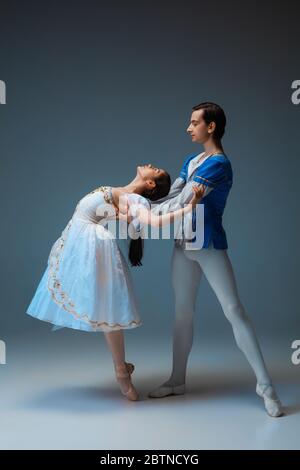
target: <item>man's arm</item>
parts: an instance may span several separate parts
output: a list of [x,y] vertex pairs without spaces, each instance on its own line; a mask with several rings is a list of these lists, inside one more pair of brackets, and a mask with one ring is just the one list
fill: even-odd
[[223,163],[219,158],[212,157],[205,162],[196,171],[194,175],[193,180],[186,183],[188,165],[191,158],[190,156],[185,162],[181,171],[180,177],[176,179],[172,187],[175,186],[171,194],[171,192],[163,199],[151,202],[151,211],[155,214],[157,214],[161,211],[165,213],[175,210],[190,202],[193,193],[192,186],[203,184],[207,187],[202,198],[206,196],[215,188],[227,178],[227,172]]
[[185,180],[179,176],[180,177],[176,178],[172,185],[168,194],[163,198],[158,199],[160,200],[155,201],[155,203],[159,204],[175,197],[180,193],[183,188],[185,184]]
[[[170,192],[166,198],[156,201],[151,202],[151,211],[153,214],[157,214],[161,212],[165,213],[173,211],[189,203],[193,196],[193,191],[192,186],[199,186],[204,182],[193,181],[195,180],[189,182],[185,184],[184,180],[181,180],[182,182],[176,196],[172,195],[169,199]],[[204,197],[213,189],[206,186],[205,191],[202,197]],[[180,178],[176,178],[179,180]]]

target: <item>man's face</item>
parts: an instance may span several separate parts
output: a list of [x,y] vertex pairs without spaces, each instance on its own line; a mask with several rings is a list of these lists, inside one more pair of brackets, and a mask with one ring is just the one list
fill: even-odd
[[201,109],[193,112],[191,116],[191,120],[189,125],[187,129],[188,134],[191,136],[193,142],[201,143],[202,144],[207,141],[211,134],[209,131],[211,130],[211,124],[207,125],[203,118],[203,109]]

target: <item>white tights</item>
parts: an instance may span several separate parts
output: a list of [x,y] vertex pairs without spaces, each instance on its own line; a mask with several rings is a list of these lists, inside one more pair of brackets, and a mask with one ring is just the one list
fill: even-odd
[[226,250],[221,250],[211,247],[200,250],[185,250],[181,247],[175,245],[172,260],[172,280],[175,296],[175,322],[173,344],[173,368],[171,376],[166,384],[174,386],[184,384],[185,382],[188,357],[191,350],[193,338],[193,319],[198,288],[203,272],[216,295],[227,318],[232,326],[235,339],[238,346],[245,355],[253,370],[259,384],[272,384],[256,336],[255,332],[239,298],[234,274],[231,263]]

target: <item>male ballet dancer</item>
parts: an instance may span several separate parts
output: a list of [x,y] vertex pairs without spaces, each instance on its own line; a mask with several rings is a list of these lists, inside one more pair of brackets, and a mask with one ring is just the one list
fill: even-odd
[[173,368],[169,380],[148,394],[153,398],[160,398],[172,395],[179,395],[185,392],[186,369],[188,357],[191,350],[193,338],[193,318],[198,287],[203,272],[217,297],[226,317],[231,323],[236,343],[245,355],[257,378],[256,393],[263,398],[267,413],[273,417],[281,416],[283,411],[265,364],[254,330],[239,298],[233,270],[227,251],[226,235],[222,223],[222,216],[232,183],[232,170],[230,162],[223,149],[221,142],[225,129],[226,119],[224,111],[217,104],[206,102],[193,107],[190,124],[187,130],[193,142],[204,145],[204,153],[192,155],[186,159],[179,176],[173,184],[167,197],[155,202],[152,209],[153,213],[166,210],[171,210],[181,204],[187,204],[192,196],[192,186],[196,184],[204,184],[206,188],[201,204],[204,204],[204,242],[202,248],[194,249],[187,249],[184,238],[176,240],[172,260],[172,282],[175,295],[175,322],[173,342]]

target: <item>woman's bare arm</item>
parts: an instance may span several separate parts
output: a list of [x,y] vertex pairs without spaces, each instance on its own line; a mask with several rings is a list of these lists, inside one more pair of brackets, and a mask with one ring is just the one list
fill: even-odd
[[196,185],[192,187],[193,192],[193,196],[189,204],[183,208],[173,211],[167,213],[162,215],[155,215],[149,210],[143,207],[138,209],[137,217],[141,223],[146,225],[150,225],[154,227],[159,227],[173,223],[175,220],[179,219],[184,215],[190,212],[202,198],[205,189],[204,185]]

